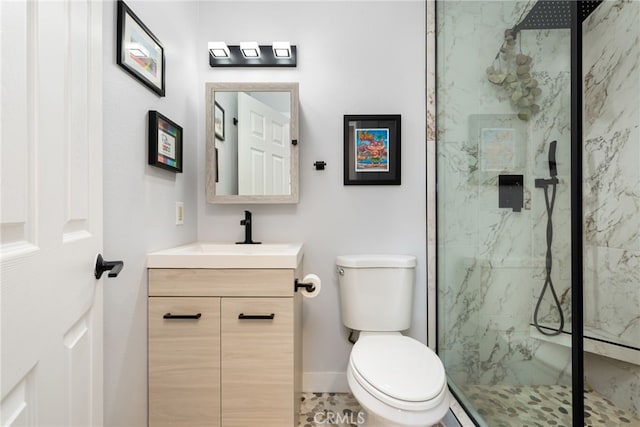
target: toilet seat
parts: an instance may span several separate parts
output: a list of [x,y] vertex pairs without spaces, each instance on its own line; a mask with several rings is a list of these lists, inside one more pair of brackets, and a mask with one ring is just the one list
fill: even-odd
[[446,396],[446,378],[444,368],[438,356],[429,348],[415,339],[400,335],[368,335],[360,338],[354,346],[350,356],[350,366],[353,377],[366,391],[381,401],[396,408],[411,411],[420,411],[427,410],[438,405]]

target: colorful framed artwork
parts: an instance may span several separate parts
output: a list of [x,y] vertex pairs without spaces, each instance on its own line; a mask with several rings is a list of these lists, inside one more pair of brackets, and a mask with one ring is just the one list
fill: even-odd
[[165,96],[165,56],[163,46],[155,36],[122,0],[118,0],[117,7],[117,63],[126,71],[161,97]]
[[401,115],[344,115],[344,185],[401,185]]
[[218,140],[223,141],[225,140],[225,110],[216,101],[214,107],[214,128],[215,136]]
[[182,174],[183,168],[183,141],[182,139],[183,131],[182,127],[156,111],[149,111],[149,153],[148,164]]

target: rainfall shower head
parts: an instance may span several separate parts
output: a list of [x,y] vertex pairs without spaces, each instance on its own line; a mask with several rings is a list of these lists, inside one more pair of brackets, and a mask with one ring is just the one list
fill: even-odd
[[[534,30],[549,29],[566,29],[571,28],[572,13],[571,6],[572,0],[538,0],[525,17],[513,27],[513,34],[516,35],[519,31],[530,29]],[[579,2],[581,5],[580,15],[581,21],[584,21],[598,6],[603,0],[584,0]]]

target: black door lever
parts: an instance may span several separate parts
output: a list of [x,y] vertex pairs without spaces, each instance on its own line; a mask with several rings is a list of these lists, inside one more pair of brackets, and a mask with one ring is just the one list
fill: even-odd
[[94,272],[95,279],[100,279],[105,271],[109,271],[108,277],[117,277],[121,271],[123,267],[124,263],[123,261],[108,261],[104,260],[101,254],[98,254],[96,261]]

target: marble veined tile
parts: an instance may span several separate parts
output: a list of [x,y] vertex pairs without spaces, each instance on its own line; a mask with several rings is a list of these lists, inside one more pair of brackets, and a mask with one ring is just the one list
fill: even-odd
[[440,263],[439,268],[440,280],[448,285],[438,287],[438,305],[447,308],[438,311],[440,328],[446,330],[447,334],[440,334],[443,340],[441,343],[444,348],[451,349],[468,349],[477,342],[478,332],[478,318],[481,301],[480,294],[480,273],[481,269],[478,261],[474,254],[474,247],[459,247],[439,248]]
[[513,212],[508,209],[495,209],[480,212],[478,223],[478,256],[480,260],[488,262],[491,268],[506,266],[521,266],[526,268],[530,265],[532,256],[531,249],[531,215],[526,212]]
[[640,251],[634,251],[612,248],[587,246],[585,252],[585,325],[598,330],[615,342],[637,347],[640,342],[640,290],[639,286],[640,268]]
[[[586,383],[595,390],[604,395],[613,402],[621,409],[628,411],[636,417],[640,419],[640,365],[627,363],[593,354],[585,353],[585,375]],[[635,425],[640,425],[639,419]]]
[[583,52],[585,124],[584,135],[588,139],[638,125],[640,114],[640,39],[640,2],[633,0],[604,1],[583,24]]
[[481,280],[480,291],[481,305],[479,311],[479,322],[484,333],[488,331],[505,331],[528,332],[531,320],[532,306],[534,295],[539,283],[538,279],[534,277],[532,268],[522,267],[493,267],[488,265],[481,269]]
[[637,164],[640,157],[640,128],[635,126],[587,140],[584,149],[584,179],[583,192],[585,223],[585,238],[588,245],[605,246],[640,251],[640,169]]
[[426,41],[427,50],[426,55],[427,105],[427,142],[435,142],[435,134],[436,124],[435,119],[436,115],[435,92],[436,53],[435,26],[435,0],[427,0],[427,12],[426,16],[427,21],[426,26],[427,30]]

